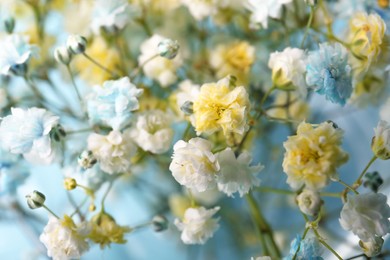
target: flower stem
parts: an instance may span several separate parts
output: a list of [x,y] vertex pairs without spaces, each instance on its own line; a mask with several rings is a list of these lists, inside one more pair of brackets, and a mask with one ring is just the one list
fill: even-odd
[[101,212],[104,212],[104,204],[107,197],[113,185],[113,181],[115,180],[113,180],[109,182],[109,185],[102,198],[101,203]]
[[66,66],[66,67],[71,79],[72,84],[74,88],[80,103],[81,105],[82,103],[82,99],[77,86],[75,82],[75,80],[72,72],[69,65]]
[[354,188],[343,181],[342,180],[338,180],[339,183],[346,187],[346,190],[345,188],[344,192],[350,190],[356,194],[359,194]]
[[109,74],[113,77],[115,78],[119,76],[116,73],[109,69],[105,67],[98,62],[94,59],[84,52],[83,54],[85,58],[86,58],[90,61],[95,65],[104,71]]
[[357,180],[356,180],[354,184],[358,185],[359,186],[361,185],[361,181],[365,174],[368,170],[371,165],[376,161],[377,157],[374,155],[370,160],[359,176]]
[[322,244],[331,252],[340,260],[344,259],[330,246],[330,245],[325,242],[325,241],[321,236],[316,229],[313,229],[313,231],[316,236],[321,244]]
[[314,11],[315,11],[314,7],[311,6],[310,9],[310,14],[308,22],[306,28],[302,41],[300,46],[301,50],[304,46],[305,41],[307,37],[309,31],[312,24],[312,23],[314,16]]
[[60,219],[56,214],[45,205],[43,203],[42,207],[45,209],[51,214],[58,219]]
[[152,56],[144,61],[143,63],[139,64],[131,74],[130,77],[130,79],[133,79],[141,70],[146,64],[157,57],[161,56],[158,54],[156,54]]

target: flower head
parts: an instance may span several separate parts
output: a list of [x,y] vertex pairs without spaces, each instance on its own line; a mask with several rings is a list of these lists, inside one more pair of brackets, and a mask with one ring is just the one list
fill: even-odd
[[306,189],[301,193],[297,196],[297,200],[299,208],[303,213],[312,216],[316,215],[318,213],[323,202],[318,192]]
[[323,250],[319,243],[317,238],[313,237],[306,237],[306,238],[302,240],[300,236],[298,234],[297,237],[291,242],[291,246],[289,254],[287,257],[283,258],[283,260],[293,260],[291,259],[303,260],[307,259],[314,260],[322,260],[324,259],[320,256],[323,254]]
[[215,176],[220,168],[220,167],[215,155],[211,151],[212,146],[211,142],[201,138],[192,138],[188,143],[181,140],[176,143],[173,148],[174,152],[169,168],[177,182],[187,187],[188,188],[196,190],[200,192],[214,188],[216,185]]
[[212,237],[214,233],[219,227],[218,223],[218,219],[212,219],[213,215],[221,208],[217,207],[211,209],[207,209],[203,207],[197,208],[188,208],[185,212],[183,220],[181,221],[177,219],[175,220],[175,224],[182,233],[181,236],[182,241],[186,244],[204,244],[208,239]]
[[284,172],[288,175],[287,182],[292,188],[300,188],[304,183],[308,188],[315,189],[320,189],[327,185],[330,178],[337,176],[336,168],[343,164],[348,160],[348,155],[340,148],[343,134],[342,129],[335,128],[331,122],[327,122],[321,123],[318,127],[314,128],[310,123],[303,122],[298,126],[297,135],[290,136],[284,144],[286,151],[283,162],[283,166]]
[[386,234],[390,232],[390,208],[387,202],[387,198],[384,194],[378,193],[368,193],[366,194],[360,194],[349,196],[347,201],[344,205],[340,215],[340,225],[346,230],[351,231],[356,235],[364,242],[372,241],[379,237],[385,236]]
[[99,34],[101,28],[107,32],[114,32],[123,29],[128,22],[130,16],[128,12],[129,10],[129,5],[126,0],[112,0],[108,1],[104,0],[97,0],[95,3],[94,9],[91,26],[94,33]]
[[387,160],[390,159],[390,128],[389,123],[383,120],[380,120],[378,124],[377,128],[374,129],[375,133],[375,136],[373,137],[371,146],[374,153],[377,157],[383,160]]
[[93,93],[88,98],[88,115],[92,124],[97,124],[102,123],[111,127],[115,130],[119,130],[128,124],[131,117],[131,112],[139,108],[139,104],[138,99],[144,91],[142,89],[138,89],[135,85],[131,83],[128,77],[124,77],[120,79],[104,82],[103,87],[96,86]]
[[264,29],[268,28],[268,17],[278,19],[281,15],[282,6],[293,1],[291,0],[260,0],[262,1],[254,0],[246,0],[246,7],[251,13],[250,20],[251,24],[250,24],[252,28],[258,28],[260,24]]
[[307,66],[306,83],[318,93],[326,96],[327,99],[334,103],[345,105],[346,101],[352,94],[352,85],[351,68],[348,62],[348,54],[346,49],[339,43],[332,45],[328,43],[320,44],[319,50],[310,53],[307,60]]

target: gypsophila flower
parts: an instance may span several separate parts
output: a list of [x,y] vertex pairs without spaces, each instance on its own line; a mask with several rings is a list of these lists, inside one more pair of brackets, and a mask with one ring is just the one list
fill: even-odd
[[97,0],[95,2],[91,25],[92,29],[95,34],[100,34],[100,30],[102,29],[106,32],[111,32],[109,33],[115,32],[124,28],[127,23],[128,23],[131,16],[130,11],[130,6],[126,0],[112,0],[108,1],[104,0]]
[[0,139],[2,147],[6,150],[16,154],[23,154],[25,158],[31,162],[44,163],[51,163],[56,158],[58,150],[58,146],[51,138],[50,133],[53,128],[58,125],[59,117],[55,116],[50,112],[44,109],[34,107],[26,110],[19,108],[11,108],[11,115],[7,116],[1,121],[0,130]]
[[182,233],[181,236],[183,243],[188,244],[204,244],[209,239],[213,236],[214,232],[219,228],[218,221],[219,219],[212,218],[215,213],[221,208],[215,207],[211,209],[207,209],[203,207],[198,208],[188,208],[185,212],[183,220],[175,219],[175,224]]
[[107,81],[103,83],[103,86],[95,86],[94,91],[88,98],[88,113],[91,124],[98,124],[102,123],[111,127],[115,130],[119,130],[128,124],[132,116],[132,111],[139,109],[139,104],[138,99],[144,91],[142,89],[138,89],[135,85],[131,83],[129,77],[124,77],[117,80]]
[[390,208],[387,202],[387,196],[380,193],[368,193],[366,194],[358,194],[351,196],[349,196],[347,201],[344,205],[340,214],[340,223],[343,228],[348,231],[352,231],[356,235],[364,242],[374,241],[376,237],[381,237],[390,232]]
[[145,151],[148,151],[155,154],[159,154],[167,152],[171,146],[173,135],[173,131],[170,125],[170,118],[167,114],[160,110],[150,110],[138,115],[136,123],[134,127],[131,131],[131,135],[135,143]]
[[321,123],[318,127],[314,128],[310,123],[303,122],[298,125],[297,135],[289,136],[287,141],[283,144],[286,151],[283,162],[283,169],[287,176],[287,182],[292,188],[297,189],[304,184],[311,189],[320,189],[326,186],[330,178],[337,177],[336,168],[345,163],[348,159],[348,154],[341,149],[341,144],[343,132],[340,128],[335,128],[331,122],[327,122]]
[[338,43],[333,44],[325,43],[320,45],[319,50],[310,53],[307,59],[307,68],[306,81],[308,85],[321,95],[325,95],[326,99],[334,103],[337,103],[341,105],[345,105],[346,101],[352,94],[352,86],[351,67],[348,63],[348,53],[345,47]]
[[214,188],[216,184],[215,176],[220,169],[220,167],[215,155],[211,151],[212,143],[202,138],[193,138],[187,142],[180,140],[174,145],[173,150],[174,152],[172,157],[172,161],[169,168],[177,182],[187,187],[188,188],[196,190],[200,192]]
[[47,255],[55,260],[60,260],[73,259],[80,258],[89,248],[89,246],[82,234],[71,218],[65,215],[63,219],[58,219],[54,217],[50,217],[48,224],[45,227],[43,232],[40,236],[40,241],[44,244],[47,249]]
[[323,202],[321,199],[320,195],[318,192],[306,189],[300,193],[297,197],[297,201],[299,208],[303,213],[307,215],[312,216],[316,215],[318,213]]
[[251,12],[250,21],[251,28],[258,29],[260,24],[264,29],[268,29],[268,17],[278,19],[281,17],[282,6],[292,2],[292,0],[264,0],[260,1],[256,0],[247,0],[245,3],[246,8]]
[[92,151],[94,155],[100,163],[100,168],[104,171],[110,174],[123,173],[127,172],[130,168],[131,164],[131,157],[135,155],[137,148],[133,142],[131,138],[129,130],[122,133],[118,131],[112,131],[106,136],[93,133],[89,136],[88,141],[88,149]]
[[373,137],[371,147],[374,154],[379,158],[383,160],[387,160],[390,159],[390,128],[389,123],[383,120],[379,120],[377,128],[374,129],[375,133],[375,136]]
[[323,250],[320,245],[317,238],[315,237],[306,237],[306,238],[302,240],[301,236],[297,235],[296,237],[291,243],[290,251],[288,256],[283,258],[283,260],[291,260],[295,259],[300,260],[304,260],[308,259],[313,260],[322,260],[324,259],[320,256],[323,254]]
[[241,197],[249,192],[250,189],[255,186],[259,186],[260,180],[256,176],[264,167],[260,164],[249,166],[252,160],[252,156],[247,152],[243,152],[237,158],[234,152],[231,148],[226,148],[225,150],[220,152],[216,155],[218,162],[221,167],[220,171],[217,176],[218,189],[223,192],[229,196],[233,196],[233,193],[238,192]]

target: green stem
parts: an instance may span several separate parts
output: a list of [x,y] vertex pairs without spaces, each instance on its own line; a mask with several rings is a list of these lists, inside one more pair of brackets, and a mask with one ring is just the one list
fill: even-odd
[[104,204],[107,197],[113,185],[113,181],[115,180],[113,180],[109,182],[109,185],[102,198],[101,203],[101,212],[104,212]]
[[322,238],[316,229],[313,229],[313,231],[316,236],[321,244],[322,244],[331,252],[340,260],[344,259],[330,246],[330,245],[326,243],[324,239]]
[[153,222],[145,222],[147,223],[140,224],[131,228],[133,231],[137,229],[143,228],[149,226],[153,224]]
[[346,187],[345,191],[349,189],[350,190],[356,194],[359,194],[355,189],[343,181],[342,180],[338,180],[339,183]]
[[300,48],[303,49],[305,41],[307,37],[309,31],[312,24],[312,23],[314,16],[314,7],[311,6],[310,9],[310,15],[306,28],[301,44]]
[[43,203],[42,207],[45,209],[55,217],[58,219],[60,219],[56,214],[45,205]]
[[280,189],[270,187],[266,187],[260,186],[262,187],[256,187],[255,190],[261,192],[270,192],[280,194],[292,195],[296,195],[296,192],[288,190]]
[[66,134],[69,135],[81,133],[88,132],[94,130],[91,128],[87,128],[78,130],[70,131],[66,131]]
[[191,129],[191,125],[192,126],[190,122],[188,122],[185,130],[183,133],[182,140],[188,141],[186,140],[188,140],[188,136]]
[[139,64],[131,74],[130,77],[130,79],[133,79],[141,70],[146,64],[157,57],[161,56],[158,54],[156,54],[152,56],[144,61],[143,63]]
[[83,102],[77,86],[75,82],[75,80],[72,72],[69,65],[66,66],[66,67],[71,79],[72,84],[79,100],[80,104],[84,103]]
[[374,155],[370,160],[359,176],[357,180],[356,180],[354,184],[358,185],[359,186],[361,185],[361,181],[364,176],[372,164],[376,161],[377,157]]
[[86,196],[80,204],[75,207],[75,211],[69,216],[72,217],[76,214],[77,214],[81,215],[80,208],[83,207],[88,200],[89,196]]
[[[304,240],[307,234],[310,229],[310,227],[306,227],[303,234],[302,239],[303,240]],[[292,259],[293,260],[295,260],[300,249],[300,244],[299,244],[297,249]]]
[[119,76],[113,71],[105,67],[98,62],[94,59],[88,55],[87,55],[84,51],[83,56],[86,58],[90,61],[95,65],[104,71],[109,74],[113,77],[115,78]]

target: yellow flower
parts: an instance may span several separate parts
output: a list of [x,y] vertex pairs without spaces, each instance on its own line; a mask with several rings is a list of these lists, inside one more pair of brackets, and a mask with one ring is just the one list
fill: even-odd
[[[94,59],[99,63],[104,65],[107,68],[113,71],[115,71],[117,67],[119,67],[120,62],[120,58],[118,54],[115,50],[109,48],[103,38],[95,38],[92,43],[87,49],[86,53]],[[103,70],[81,55],[75,57],[74,63],[77,69],[80,73],[80,76],[91,84],[101,84],[105,81],[111,79],[111,75]]]
[[299,97],[299,95],[295,92],[290,92],[290,98],[287,92],[283,91],[279,91],[273,104],[274,108],[270,109],[268,113],[269,115],[277,118],[286,119],[290,118],[297,120],[303,120],[307,118],[309,114],[309,107],[307,103]]
[[229,44],[216,46],[218,47],[215,50],[211,52],[210,59],[210,64],[212,68],[216,70],[216,75],[220,78],[225,77],[228,75],[234,75],[237,79],[239,84],[246,84],[248,81],[249,74],[251,67],[254,62],[255,58],[255,48],[247,42],[243,41],[239,41]]
[[105,213],[100,213],[92,218],[91,222],[92,226],[92,230],[90,234],[89,233],[89,238],[94,242],[101,245],[99,246],[103,249],[106,246],[112,243],[123,244],[127,242],[124,238],[125,233],[131,232],[131,228],[124,226],[118,225],[115,221],[109,214]]
[[209,83],[201,86],[200,93],[194,102],[193,106],[195,127],[197,134],[206,133],[210,134],[222,129],[225,136],[236,133],[242,136],[247,128],[247,116],[249,109],[249,100],[247,92],[243,86],[232,86],[232,77],[229,76],[220,80],[216,83]]
[[383,39],[386,29],[386,25],[379,15],[375,14],[366,15],[366,13],[358,12],[352,18],[350,22],[350,27],[351,49],[355,57],[357,57],[358,68],[358,72],[365,72],[369,67],[377,58],[381,51],[381,47]]
[[329,122],[321,123],[318,127],[314,128],[311,124],[303,122],[298,126],[297,135],[290,136],[284,144],[286,151],[284,158],[283,165],[284,172],[288,175],[287,182],[292,188],[297,189],[304,185],[309,188],[314,189],[320,189],[327,185],[330,178],[337,178],[336,168],[345,163],[348,159],[348,154],[341,149],[341,142],[343,134],[342,130],[334,127],[333,123]]

